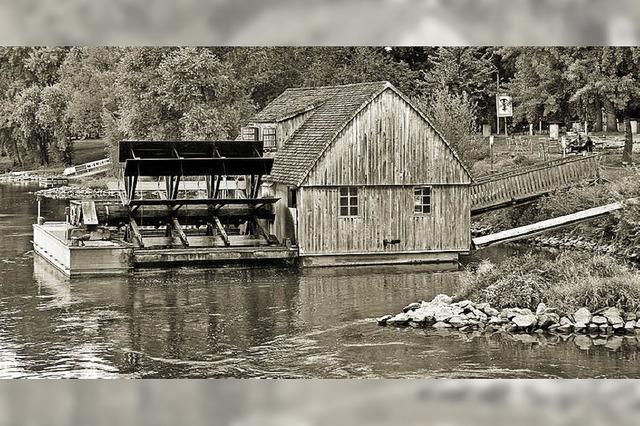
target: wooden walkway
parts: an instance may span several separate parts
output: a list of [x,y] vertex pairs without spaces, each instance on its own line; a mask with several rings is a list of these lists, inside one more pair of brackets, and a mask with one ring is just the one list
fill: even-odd
[[606,215],[624,208],[625,204],[637,203],[639,199],[631,199],[624,202],[618,202],[581,211],[571,214],[538,222],[533,224],[527,225],[472,239],[473,245],[476,248],[486,247],[492,245],[523,239],[545,232],[553,230],[580,222],[597,218]]
[[101,160],[85,163],[67,168],[64,170],[63,175],[69,178],[78,178],[91,176],[97,174],[108,171],[112,164],[110,158],[106,158]]
[[593,155],[589,156],[577,156],[566,159],[554,160],[534,165],[530,167],[508,171],[476,179],[471,188],[471,214],[475,215],[492,210],[529,201],[548,193],[585,181],[599,179],[599,155]]

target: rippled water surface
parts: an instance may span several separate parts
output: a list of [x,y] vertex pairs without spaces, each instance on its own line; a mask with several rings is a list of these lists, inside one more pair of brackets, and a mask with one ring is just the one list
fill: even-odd
[[[354,377],[640,377],[636,337],[620,337],[591,340],[545,336],[461,334],[445,331],[377,327],[374,317],[398,311],[409,302],[457,290],[458,272],[434,272],[423,266],[298,270],[276,269],[186,269],[137,272],[129,276],[68,280],[40,258],[34,259],[31,244],[31,223],[35,220],[36,208],[32,187],[0,184],[0,357],[0,377],[326,377],[331,378]],[[43,216],[55,220],[64,210],[63,201],[43,201]],[[505,251],[479,254],[498,259],[509,253]]]

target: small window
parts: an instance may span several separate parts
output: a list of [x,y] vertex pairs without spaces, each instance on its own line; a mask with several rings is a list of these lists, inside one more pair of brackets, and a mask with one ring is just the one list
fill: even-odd
[[427,186],[428,187],[418,187],[414,188],[414,214],[431,214],[431,196],[432,188]]
[[266,127],[264,128],[263,129],[263,138],[264,148],[267,149],[275,149],[276,147],[276,128],[274,127]]
[[241,130],[241,139],[244,141],[257,141],[258,139],[258,128],[256,127],[248,126],[246,127],[242,127]]
[[358,216],[358,192],[357,188],[353,187],[347,187],[345,188],[340,188],[340,195],[339,199],[340,211],[340,216],[343,217]]

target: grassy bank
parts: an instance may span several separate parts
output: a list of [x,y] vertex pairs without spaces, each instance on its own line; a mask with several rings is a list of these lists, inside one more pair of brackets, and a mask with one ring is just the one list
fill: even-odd
[[495,308],[524,307],[534,310],[538,304],[542,302],[551,307],[555,307],[560,315],[572,313],[580,307],[586,307],[592,312],[609,307],[617,307],[625,311],[637,310],[640,306],[640,273],[634,269],[623,264],[610,256],[570,252],[564,252],[553,260],[542,254],[530,254],[509,259],[499,265],[495,265],[488,261],[483,261],[474,268],[463,273],[461,289],[455,298],[459,300],[469,299],[478,302],[488,302]]

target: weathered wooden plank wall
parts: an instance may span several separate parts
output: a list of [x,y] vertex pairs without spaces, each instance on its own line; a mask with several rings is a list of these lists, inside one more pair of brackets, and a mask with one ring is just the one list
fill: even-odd
[[[374,99],[346,126],[312,169],[298,191],[298,243],[302,254],[374,253],[414,251],[439,251],[467,252],[470,247],[470,204],[469,193],[470,177],[434,129],[403,99],[392,90],[386,90]],[[357,186],[359,194],[359,217],[339,217],[339,186]],[[427,215],[414,215],[413,189],[422,185],[432,185],[432,212]],[[281,240],[285,232],[284,214],[286,209],[287,187],[275,183],[274,190],[281,199],[276,206],[276,220],[272,229]],[[300,117],[278,125],[295,128],[307,117]],[[383,245],[385,240],[400,240],[399,244]]]
[[432,127],[428,125],[416,111],[392,90],[386,90],[361,111],[341,133],[311,171],[304,185],[377,185],[400,184],[457,183],[469,183],[470,179],[466,172]]
[[[422,215],[414,214],[413,186],[359,186],[359,217],[339,217],[339,187],[326,188],[322,187],[302,188],[298,199],[299,215],[299,245],[304,254],[363,253],[405,251],[468,251],[470,246],[469,217],[470,207],[467,186],[461,185],[444,186],[440,185],[432,188],[432,210],[430,214]],[[385,239],[390,240],[399,239],[400,243],[386,246],[382,243]]]

